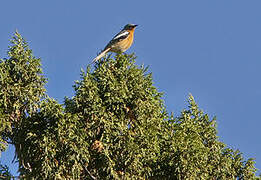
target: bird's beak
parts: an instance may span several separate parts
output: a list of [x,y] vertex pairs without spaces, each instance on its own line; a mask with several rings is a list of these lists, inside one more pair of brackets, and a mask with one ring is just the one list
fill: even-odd
[[137,27],[139,25],[134,25],[134,27]]

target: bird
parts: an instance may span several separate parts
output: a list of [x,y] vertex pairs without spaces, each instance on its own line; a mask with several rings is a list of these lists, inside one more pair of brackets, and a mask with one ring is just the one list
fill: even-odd
[[103,57],[108,52],[122,53],[129,49],[133,42],[135,28],[139,25],[135,24],[128,24],[124,26],[124,27],[120,32],[113,37],[111,41],[106,45],[104,49],[98,56],[93,59],[92,63],[96,62],[97,61]]

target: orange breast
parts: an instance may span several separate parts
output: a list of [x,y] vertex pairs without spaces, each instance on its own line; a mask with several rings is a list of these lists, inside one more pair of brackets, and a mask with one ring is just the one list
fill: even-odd
[[125,39],[117,43],[111,50],[111,51],[116,52],[124,52],[132,45],[133,41],[134,34],[134,30],[129,30],[130,33],[128,37]]

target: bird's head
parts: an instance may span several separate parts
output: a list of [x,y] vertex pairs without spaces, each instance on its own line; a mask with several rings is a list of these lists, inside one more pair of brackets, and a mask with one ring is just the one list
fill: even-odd
[[131,30],[135,29],[138,25],[134,24],[128,24],[124,26],[124,30]]

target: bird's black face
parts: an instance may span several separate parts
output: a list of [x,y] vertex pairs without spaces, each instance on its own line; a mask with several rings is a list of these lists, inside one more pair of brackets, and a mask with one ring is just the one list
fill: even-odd
[[135,28],[135,27],[139,25],[133,24],[128,24],[123,28],[126,30],[131,30]]

